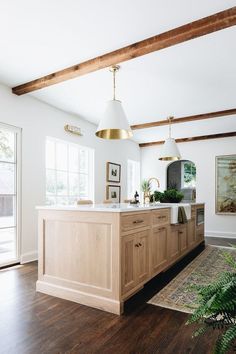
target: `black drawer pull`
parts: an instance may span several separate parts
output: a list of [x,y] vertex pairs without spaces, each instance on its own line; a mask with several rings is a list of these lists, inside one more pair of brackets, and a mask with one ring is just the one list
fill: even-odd
[[132,222],[134,223],[132,224],[137,224],[142,223],[145,221],[143,220],[136,220]]

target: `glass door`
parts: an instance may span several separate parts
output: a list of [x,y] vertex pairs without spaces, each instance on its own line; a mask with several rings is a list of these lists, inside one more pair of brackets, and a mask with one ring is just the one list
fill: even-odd
[[12,264],[19,261],[19,175],[20,177],[19,171],[20,133],[20,129],[5,125],[0,124],[0,267]]

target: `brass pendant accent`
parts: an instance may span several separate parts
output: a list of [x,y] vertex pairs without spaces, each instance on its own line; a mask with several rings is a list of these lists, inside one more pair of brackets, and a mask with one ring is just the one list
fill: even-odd
[[123,129],[104,129],[106,130],[102,130],[98,131],[95,133],[97,137],[110,140],[115,139],[128,139],[132,137],[133,135],[132,131],[128,131]]

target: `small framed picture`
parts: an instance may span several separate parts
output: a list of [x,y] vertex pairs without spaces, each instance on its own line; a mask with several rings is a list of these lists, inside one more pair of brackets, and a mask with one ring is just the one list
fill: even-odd
[[112,185],[107,185],[106,197],[107,199],[112,201],[114,203],[120,203],[120,186]]
[[110,162],[107,162],[107,182],[120,183],[121,171],[121,165],[119,164],[114,163]]

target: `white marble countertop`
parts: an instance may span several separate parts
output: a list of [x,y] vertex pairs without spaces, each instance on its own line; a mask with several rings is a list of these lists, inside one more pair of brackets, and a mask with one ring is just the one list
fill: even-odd
[[181,206],[194,205],[205,204],[203,203],[160,203],[145,205],[141,204],[137,205],[132,205],[125,203],[116,203],[112,204],[102,204],[82,205],[64,206],[64,205],[42,206],[37,206],[36,209],[41,210],[47,210],[70,211],[80,211],[107,212],[128,212],[141,211],[157,209],[170,208],[176,206]]

